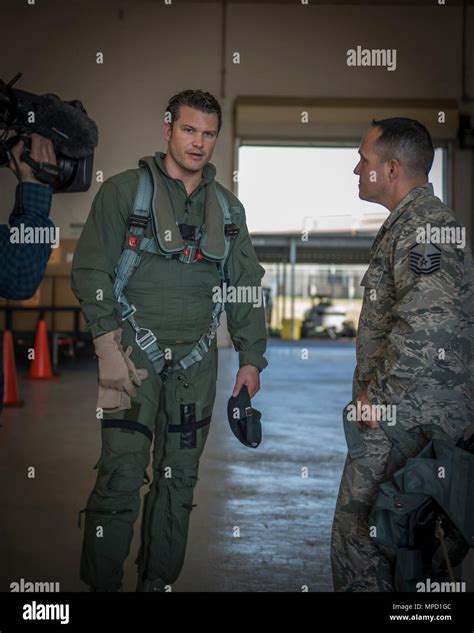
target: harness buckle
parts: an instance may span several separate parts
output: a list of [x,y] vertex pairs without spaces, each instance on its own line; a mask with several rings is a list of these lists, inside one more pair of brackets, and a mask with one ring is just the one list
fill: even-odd
[[212,325],[211,325],[206,335],[208,339],[213,340],[215,337],[217,333],[217,328],[216,328]]
[[196,241],[200,239],[201,233],[201,227],[193,225],[188,225],[183,223],[178,225],[183,240],[191,240]]
[[[157,341],[157,338],[150,329],[144,328],[139,328],[135,336],[135,340],[137,344],[144,352],[147,348],[151,345]],[[145,332],[145,335],[139,336],[139,332]]]
[[197,245],[187,245],[178,256],[179,261],[188,264],[195,263],[197,258],[196,256],[198,252],[199,248]]
[[142,209],[142,212],[148,214],[144,216],[134,214],[130,214],[128,218],[128,226],[131,226],[139,228],[146,228],[148,223],[149,219],[148,211]]
[[224,224],[224,231],[225,235],[230,237],[234,237],[239,234],[240,230],[240,229],[235,223]]
[[137,309],[136,308],[133,304],[130,304],[129,306],[125,308],[125,310],[122,314],[122,321],[129,319],[132,315],[136,313]]

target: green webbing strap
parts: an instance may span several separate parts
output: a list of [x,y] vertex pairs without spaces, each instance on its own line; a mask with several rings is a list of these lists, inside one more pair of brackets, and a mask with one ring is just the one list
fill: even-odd
[[[208,332],[202,336],[190,352],[178,362],[179,366],[183,369],[187,369],[195,363],[201,361],[209,350],[213,339],[215,338],[220,322],[220,316],[224,306],[223,302],[216,302],[213,310],[211,323]],[[227,199],[218,187],[213,183],[216,195],[224,215],[224,225],[231,223],[231,217],[230,210]],[[225,266],[229,254],[230,246],[230,238],[225,235],[225,249],[223,261],[218,262],[218,266],[221,279],[221,291],[225,278]]]
[[116,276],[114,284],[114,295],[122,307],[122,320],[127,320],[135,331],[135,339],[138,346],[146,353],[156,372],[160,373],[165,365],[164,354],[158,345],[156,337],[149,329],[140,327],[134,317],[136,308],[128,302],[123,292],[131,276],[138,266],[141,260],[141,242],[150,217],[152,196],[153,196],[153,183],[147,167],[143,166],[139,171],[139,181],[132,211],[129,217],[129,223],[125,245],[116,268]]
[[119,302],[123,291],[127,284],[129,279],[140,262],[141,256],[138,248],[134,243],[138,245],[144,233],[145,228],[150,216],[150,205],[153,193],[152,183],[146,168],[139,171],[139,182],[132,212],[130,219],[136,218],[139,224],[142,219],[143,225],[138,225],[130,224],[127,232],[125,249],[123,249],[116,268],[116,276],[114,284],[114,294]]
[[[224,225],[233,223],[230,212],[230,208],[226,197],[215,183],[213,185],[215,190],[216,196],[223,211],[224,217]],[[221,282],[224,283],[225,279],[225,267],[229,255],[230,245],[230,240],[228,236],[226,236],[225,241],[225,248],[223,260],[219,264],[219,270],[221,278]]]
[[150,252],[155,254],[159,254],[161,253],[154,238],[143,238],[141,241],[140,245],[140,249],[141,251]]

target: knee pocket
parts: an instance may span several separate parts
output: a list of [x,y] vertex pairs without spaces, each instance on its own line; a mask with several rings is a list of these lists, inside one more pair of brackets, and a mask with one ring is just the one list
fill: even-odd
[[178,486],[183,487],[189,487],[194,488],[197,482],[198,478],[198,467],[184,468],[178,468],[172,469],[172,474],[173,472],[175,482]]
[[161,480],[165,482],[170,492],[179,495],[192,496],[193,492],[198,480],[198,467],[187,468],[168,466],[163,469],[161,473]]
[[193,502],[194,490],[198,480],[197,472],[197,468],[191,468],[187,469],[177,469],[176,475],[171,484],[174,491],[172,495],[172,503],[176,511],[188,514],[192,511],[194,506]]
[[131,464],[122,464],[115,467],[113,471],[108,476],[107,488],[117,492],[131,492],[138,491],[143,484],[147,482],[148,478],[145,471],[137,465]]

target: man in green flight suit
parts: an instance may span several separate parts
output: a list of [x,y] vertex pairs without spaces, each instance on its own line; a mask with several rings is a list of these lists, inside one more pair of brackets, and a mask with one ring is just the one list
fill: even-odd
[[[215,181],[216,169],[210,162],[221,126],[221,108],[212,94],[189,89],[170,98],[162,130],[168,145],[166,154],[159,152],[145,161],[153,174],[153,200],[148,223],[136,199],[142,169],[131,169],[107,179],[97,194],[73,258],[72,287],[81,304],[94,342],[99,368],[98,417],[102,417],[102,447],[96,484],[83,511],[86,516],[80,578],[95,591],[118,591],[122,587],[123,563],[128,554],[140,505],[140,486],[150,482],[146,472],[153,444],[153,478],[144,502],[140,550],[137,560],[139,577],[137,591],[162,591],[177,579],[184,561],[189,521],[200,458],[207,438],[216,391],[217,357],[215,306],[224,271],[227,288],[259,290],[264,271],[258,261],[247,230],[244,207],[232,193]],[[225,301],[228,329],[240,360],[233,396],[246,384],[251,398],[260,389],[259,372],[265,368],[266,330],[263,303],[249,300],[256,292],[234,293],[235,302]],[[141,259],[122,290],[127,302],[126,310],[115,288],[122,271],[118,265],[123,249],[132,254],[140,248]]]

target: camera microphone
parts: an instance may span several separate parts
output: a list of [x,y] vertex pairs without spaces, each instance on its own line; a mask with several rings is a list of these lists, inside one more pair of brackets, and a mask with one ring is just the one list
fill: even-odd
[[[87,191],[91,184],[94,150],[98,142],[98,129],[96,123],[89,118],[85,109],[79,100],[65,101],[53,93],[39,95],[16,89],[12,87],[21,76],[20,72],[7,84],[0,79],[0,129],[7,130],[0,141],[0,167],[8,165],[11,157],[10,150],[20,139],[24,139],[25,147],[21,159],[30,165],[37,180],[51,185],[55,192],[72,192]],[[28,138],[33,132],[52,141],[57,157],[57,166],[38,163],[31,158],[30,153],[31,146]],[[12,131],[16,132],[15,136],[6,137]]]
[[57,152],[61,153],[71,158],[84,158],[92,153],[98,142],[98,130],[96,124],[87,115],[84,111],[52,94],[42,95],[35,112],[36,121],[34,125],[34,132],[51,140]]

